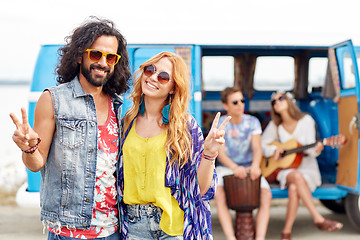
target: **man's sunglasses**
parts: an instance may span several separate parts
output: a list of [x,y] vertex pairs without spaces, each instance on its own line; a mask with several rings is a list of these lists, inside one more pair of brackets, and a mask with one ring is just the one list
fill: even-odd
[[[170,75],[166,72],[161,72],[157,74],[157,79],[161,84],[165,84],[169,82],[170,80]],[[156,69],[155,65],[151,64],[152,65],[145,66],[143,70],[144,74],[148,77],[151,77],[155,72],[156,74]]]
[[282,101],[286,99],[286,96],[284,95],[280,96],[279,98],[271,100],[271,105],[274,106],[275,105],[277,101]]
[[236,105],[240,102],[243,103],[245,103],[245,99],[243,97],[243,99],[232,101],[233,104]]
[[98,62],[104,56],[105,56],[106,62],[109,65],[116,65],[121,57],[121,56],[115,53],[106,53],[99,50],[93,49],[86,49],[88,50],[84,50],[88,53],[88,58],[93,62]]

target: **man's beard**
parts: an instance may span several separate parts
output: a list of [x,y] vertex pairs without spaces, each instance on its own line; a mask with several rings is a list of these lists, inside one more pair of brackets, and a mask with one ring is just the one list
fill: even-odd
[[[81,72],[87,80],[88,82],[94,86],[99,87],[104,86],[111,77],[113,77],[114,72],[110,72],[110,68],[106,67],[102,67],[97,64],[91,64],[89,69],[84,66],[84,64],[81,64]],[[96,68],[96,69],[103,70],[107,73],[105,76],[106,77],[101,77],[97,78],[96,76],[94,78],[91,74],[91,70]],[[94,74],[96,75],[96,73]]]

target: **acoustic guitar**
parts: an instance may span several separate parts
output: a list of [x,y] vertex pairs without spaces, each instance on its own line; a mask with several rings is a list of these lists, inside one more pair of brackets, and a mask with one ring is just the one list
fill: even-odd
[[[263,157],[263,158],[260,164],[260,168],[263,176],[270,182],[274,182],[279,171],[283,169],[297,168],[300,166],[303,156],[302,152],[306,150],[315,146],[317,142],[307,145],[302,146],[302,145],[298,143],[294,138],[284,143],[282,143],[275,141],[268,145],[273,145],[279,148],[285,149],[281,156],[281,159],[275,160],[273,156],[269,157]],[[346,137],[343,135],[335,135],[337,136],[332,136],[328,138],[323,139],[322,142],[324,146],[338,147],[342,145],[346,142]]]

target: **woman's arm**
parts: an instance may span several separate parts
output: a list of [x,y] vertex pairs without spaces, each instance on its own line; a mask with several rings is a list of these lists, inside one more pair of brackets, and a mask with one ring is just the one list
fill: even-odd
[[269,145],[272,142],[276,140],[279,141],[278,136],[277,128],[278,128],[274,123],[273,121],[270,121],[268,125],[264,131],[261,137],[262,154],[266,157],[268,157],[273,156],[277,148],[278,147]]
[[202,197],[208,190],[211,184],[213,177],[215,161],[217,155],[220,148],[225,142],[223,137],[225,133],[224,129],[226,125],[231,118],[232,117],[227,117],[221,125],[217,128],[220,116],[220,113],[217,113],[212,125],[209,133],[205,140],[204,145],[204,149],[202,153],[201,160],[198,170],[197,175],[200,191]]
[[[302,128],[300,132],[304,135],[304,142],[301,142],[302,145],[312,144],[317,141],[316,140],[316,124],[313,118],[309,115],[305,115],[300,121],[302,121],[301,124],[301,128]],[[319,142],[314,148],[311,148],[304,151],[304,153],[305,153],[311,156],[316,157],[320,154],[323,149],[323,144]]]

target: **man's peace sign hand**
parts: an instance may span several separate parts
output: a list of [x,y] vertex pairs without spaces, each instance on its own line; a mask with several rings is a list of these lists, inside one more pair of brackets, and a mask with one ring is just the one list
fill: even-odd
[[26,110],[23,108],[21,108],[22,118],[22,124],[19,120],[15,115],[14,113],[10,113],[10,116],[12,120],[16,127],[16,129],[13,134],[12,138],[13,140],[22,151],[24,151],[37,144],[38,140],[38,135],[30,126],[28,122],[28,118]]

